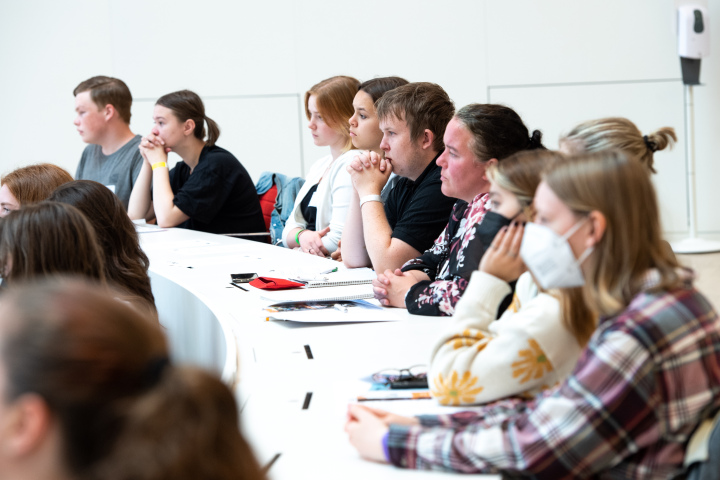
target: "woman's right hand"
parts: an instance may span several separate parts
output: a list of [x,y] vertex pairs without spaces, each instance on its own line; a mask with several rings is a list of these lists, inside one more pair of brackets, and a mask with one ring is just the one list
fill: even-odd
[[330,230],[329,226],[318,232],[307,230],[305,230],[299,235],[300,247],[303,252],[322,257],[326,257],[329,253],[322,241],[322,239]]
[[491,246],[485,253],[482,258],[479,266],[479,270],[494,276],[508,283],[518,279],[521,274],[525,272],[527,268],[519,254],[521,244],[524,232],[524,226],[518,222],[514,222],[508,227],[503,227],[496,235]]

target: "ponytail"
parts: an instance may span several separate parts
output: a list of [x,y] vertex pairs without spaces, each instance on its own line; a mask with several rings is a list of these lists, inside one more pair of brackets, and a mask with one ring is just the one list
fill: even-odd
[[[205,115],[204,119],[207,124],[208,129],[207,138],[206,142],[208,146],[214,146],[218,139],[220,135],[220,129],[216,122]],[[203,138],[204,136],[204,130],[203,132]]]
[[529,140],[527,150],[546,149],[542,143],[542,133],[538,130],[534,130]]
[[168,367],[161,371],[154,385],[125,407],[123,426],[112,453],[94,469],[92,476],[106,480],[237,480],[263,480],[264,476],[249,445],[240,434],[237,406],[232,393],[219,379],[200,369],[188,367]]
[[650,170],[654,173],[656,172],[653,166],[654,161],[653,156],[654,152],[662,150],[669,147],[672,148],[673,144],[677,141],[677,137],[673,128],[669,127],[663,127],[643,137],[647,150],[647,151],[643,158],[644,161]]

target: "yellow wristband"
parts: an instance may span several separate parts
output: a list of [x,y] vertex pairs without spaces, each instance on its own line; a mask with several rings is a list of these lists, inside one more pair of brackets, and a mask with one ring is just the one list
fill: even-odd
[[159,162],[152,164],[152,170],[154,171],[156,168],[167,167],[167,163],[163,161],[164,162]]

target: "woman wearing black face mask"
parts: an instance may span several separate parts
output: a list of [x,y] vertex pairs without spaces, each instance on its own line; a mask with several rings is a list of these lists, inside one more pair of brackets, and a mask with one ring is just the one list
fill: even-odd
[[[517,217],[509,227],[504,227],[492,241],[477,270],[473,274],[463,297],[456,305],[451,327],[444,332],[434,348],[429,373],[431,393],[441,404],[452,405],[480,404],[519,394],[536,394],[539,390],[564,380],[574,366],[587,339],[588,330],[562,322],[560,302],[556,292],[546,292],[539,288],[520,257],[521,244],[524,234],[524,222],[533,220],[534,212],[532,201],[543,171],[549,163],[562,157],[558,152],[542,150],[520,152],[489,168],[491,212],[502,218]],[[511,309],[502,299],[512,299]],[[511,295],[516,280],[515,293]]]
[[441,168],[442,191],[445,196],[458,198],[446,228],[436,240],[434,245],[421,256],[406,263],[401,270],[381,272],[373,283],[375,295],[384,306],[407,307],[409,313],[432,316],[453,315],[455,305],[461,297],[473,272],[498,231],[511,223],[511,218],[487,211],[489,185],[485,170],[502,159],[522,150],[544,149],[541,143],[541,133],[536,130],[530,135],[527,128],[515,111],[502,105],[482,104],[471,104],[460,109],[448,125],[444,136],[445,150],[436,162]]

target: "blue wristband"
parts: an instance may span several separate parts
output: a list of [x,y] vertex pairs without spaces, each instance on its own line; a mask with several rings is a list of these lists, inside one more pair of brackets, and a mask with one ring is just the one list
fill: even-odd
[[391,463],[389,448],[388,446],[389,430],[384,434],[384,435],[382,439],[382,444],[385,457],[387,462]]

